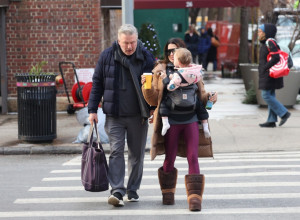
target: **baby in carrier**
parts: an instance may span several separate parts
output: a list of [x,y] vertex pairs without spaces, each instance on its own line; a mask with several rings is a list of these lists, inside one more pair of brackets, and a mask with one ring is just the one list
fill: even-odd
[[171,111],[177,114],[182,115],[191,113],[196,112],[198,119],[201,123],[203,127],[205,137],[208,138],[210,137],[210,132],[208,128],[208,115],[207,111],[204,106],[200,101],[197,95],[198,89],[197,82],[199,82],[202,76],[202,65],[191,64],[192,58],[190,51],[185,48],[180,48],[175,50],[174,59],[174,64],[176,69],[174,73],[169,76],[170,82],[166,85],[168,92],[164,96],[161,103],[159,111],[162,118],[162,136],[164,136],[169,128],[170,128],[169,119],[168,117]]

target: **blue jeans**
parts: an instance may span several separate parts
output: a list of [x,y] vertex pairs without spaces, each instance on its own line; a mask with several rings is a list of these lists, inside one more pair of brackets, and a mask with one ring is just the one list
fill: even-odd
[[268,110],[269,114],[268,117],[267,122],[277,122],[277,116],[281,117],[281,118],[286,114],[288,110],[277,100],[275,94],[275,90],[273,89],[271,90],[262,90],[261,93],[263,99],[264,99],[268,106]]

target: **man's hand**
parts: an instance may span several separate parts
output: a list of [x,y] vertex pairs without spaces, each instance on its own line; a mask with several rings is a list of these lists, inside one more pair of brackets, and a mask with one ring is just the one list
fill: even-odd
[[151,124],[153,123],[153,119],[154,115],[153,116],[154,110],[150,110],[150,116],[148,120],[148,123]]
[[97,113],[90,113],[89,116],[88,121],[89,119],[90,124],[93,125],[95,119],[96,123],[98,123],[98,118]]
[[145,83],[146,79],[145,75],[141,75],[141,84],[143,85]]

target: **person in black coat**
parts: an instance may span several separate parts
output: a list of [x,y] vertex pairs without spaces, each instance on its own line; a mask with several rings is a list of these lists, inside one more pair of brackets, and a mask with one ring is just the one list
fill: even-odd
[[212,40],[214,37],[216,41],[219,42],[219,41],[218,37],[214,34],[212,28],[208,28],[207,31],[207,35],[210,37],[211,41],[211,45],[208,51],[207,56],[207,60],[205,64],[204,62],[204,69],[208,70],[207,69],[207,67],[210,61],[211,62],[213,63],[213,71],[216,71],[217,69],[217,49],[218,45],[214,45],[214,44]]
[[275,41],[266,41],[270,38],[274,38],[276,34],[277,30],[276,26],[272,24],[264,24],[259,26],[258,33],[258,37],[260,42],[259,63],[258,69],[259,73],[259,88],[261,91],[262,98],[264,99],[268,106],[268,111],[269,113],[267,121],[265,123],[259,124],[261,128],[262,127],[276,127],[277,117],[278,115],[281,119],[279,126],[284,124],[290,116],[291,114],[276,98],[275,94],[275,90],[283,88],[283,77],[277,78],[273,78],[269,76],[269,69],[273,66],[280,61],[279,54],[273,54],[268,62],[267,57],[270,52],[277,52],[280,48]]
[[[103,97],[102,107],[103,111],[106,115],[105,130],[109,138],[110,147],[109,166],[108,176],[111,187],[111,194],[108,199],[108,203],[117,207],[124,206],[123,197],[127,192],[127,197],[128,201],[138,202],[139,198],[137,191],[140,186],[142,178],[144,157],[148,127],[148,119],[150,115],[150,107],[144,99],[141,88],[141,77],[143,73],[151,73],[154,66],[154,58],[152,54],[144,48],[142,42],[138,40],[138,33],[136,28],[130,24],[123,24],[118,31],[118,41],[115,41],[112,46],[102,52],[96,66],[93,78],[93,82],[88,104],[89,120],[91,124],[98,121],[97,113],[99,102]],[[125,170],[125,160],[124,156],[125,142],[127,138],[128,154],[128,176],[127,187],[124,186]]]
[[198,52],[198,45],[199,33],[196,31],[194,23],[189,26],[189,30],[188,30],[185,32],[184,41],[186,45],[188,50],[190,51],[192,55],[193,63],[196,63],[196,59]]

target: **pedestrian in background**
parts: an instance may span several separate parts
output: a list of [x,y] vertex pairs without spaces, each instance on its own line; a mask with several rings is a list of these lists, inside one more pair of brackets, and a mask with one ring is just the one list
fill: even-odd
[[[91,124],[97,119],[97,112],[99,103],[103,96],[102,106],[103,111],[106,115],[105,130],[109,138],[110,147],[109,166],[109,182],[111,186],[111,194],[108,199],[108,203],[115,206],[124,206],[123,198],[127,192],[128,201],[139,201],[139,197],[137,193],[142,179],[144,155],[148,128],[149,107],[144,100],[141,88],[141,75],[145,72],[149,72],[153,69],[154,59],[153,55],[144,48],[142,43],[138,39],[138,31],[133,25],[125,24],[118,29],[118,41],[115,41],[112,46],[102,52],[95,69],[92,88],[88,104],[89,120]],[[127,139],[128,151],[128,177],[127,187],[124,186],[125,168],[124,150],[125,146],[125,139]]]
[[213,32],[212,28],[208,28],[207,31],[207,33],[211,40],[211,45],[208,51],[207,57],[207,61],[204,66],[204,69],[208,70],[207,69],[208,64],[211,62],[213,63],[213,71],[216,71],[217,69],[217,48],[219,47],[220,43],[218,38]]
[[[177,37],[169,39],[164,48],[164,59],[158,62],[156,66],[153,70],[153,79],[151,89],[142,89],[145,98],[149,105],[158,107],[154,110],[153,119],[153,130],[152,143],[150,151],[151,160],[154,160],[157,155],[165,154],[165,159],[162,167],[158,168],[158,176],[163,198],[161,199],[164,205],[174,205],[174,196],[176,188],[177,178],[177,170],[174,166],[176,156],[187,157],[189,168],[189,174],[185,175],[185,179],[188,203],[190,211],[201,211],[202,197],[204,189],[205,179],[203,174],[200,174],[198,159],[198,148],[204,146],[209,147],[211,143],[211,138],[208,139],[203,136],[199,137],[199,131],[198,120],[195,111],[187,114],[177,114],[171,113],[169,116],[170,123],[171,125],[164,137],[161,135],[162,123],[161,115],[159,113],[160,105],[164,94],[168,92],[166,87],[164,86],[163,79],[167,79],[169,75],[174,73],[174,55],[175,49],[179,48],[186,47],[183,41]],[[204,105],[205,105],[209,98],[212,102],[216,102],[217,96],[213,96],[205,91],[202,79],[197,84],[197,93]],[[142,83],[146,82],[144,76],[142,76]],[[184,138],[179,138],[182,134]]]
[[208,36],[206,31],[204,27],[201,27],[200,30],[200,35],[198,43],[198,62],[201,66],[202,63],[203,68],[206,67],[207,67],[207,57],[208,51],[211,46],[211,40],[209,36]]
[[193,63],[196,63],[197,57],[198,51],[197,53],[198,44],[199,34],[195,28],[195,24],[191,24],[189,27],[189,29],[185,32],[184,41],[186,45],[188,50],[191,52],[192,56]]
[[258,69],[259,73],[259,88],[261,91],[262,98],[264,99],[268,106],[268,117],[266,122],[258,125],[261,127],[276,127],[277,117],[278,115],[281,119],[279,126],[283,125],[291,115],[291,114],[276,98],[275,90],[283,88],[283,77],[277,78],[273,78],[269,76],[269,69],[274,65],[280,61],[279,54],[273,54],[270,61],[267,60],[267,55],[268,57],[269,52],[277,52],[280,48],[275,41],[266,41],[270,38],[275,38],[277,30],[276,26],[272,24],[263,24],[259,26],[258,33],[258,38],[260,42],[259,63]]

